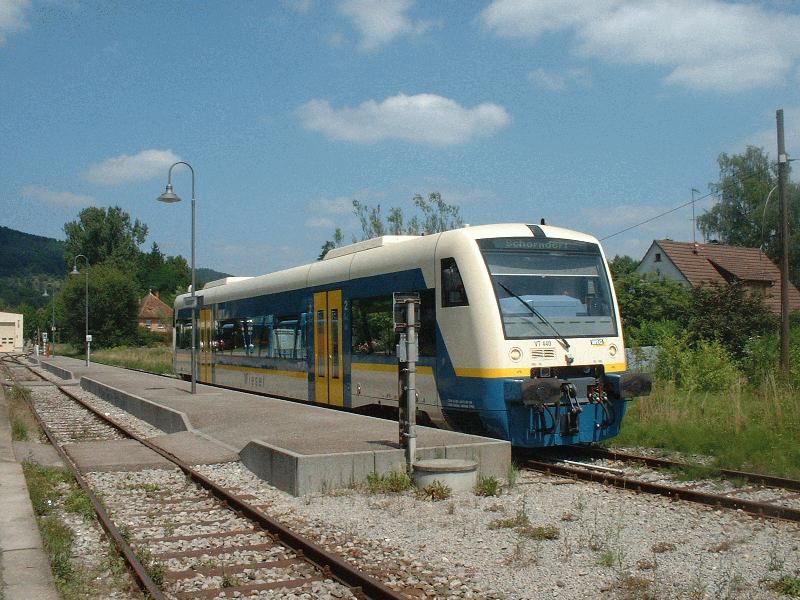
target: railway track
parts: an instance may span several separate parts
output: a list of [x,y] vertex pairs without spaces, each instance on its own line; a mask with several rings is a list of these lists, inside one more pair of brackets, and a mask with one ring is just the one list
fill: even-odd
[[[612,451],[599,447],[574,447],[552,459],[526,458],[523,463],[525,468],[547,474],[579,480],[591,481],[636,492],[660,495],[673,499],[739,510],[761,517],[771,517],[800,522],[800,481],[753,473],[721,469],[706,468],[682,462]],[[676,474],[697,472],[697,480],[676,481]]]
[[[142,589],[154,599],[183,600],[234,597],[263,598],[295,598],[308,597],[400,600],[407,597],[376,580],[336,555],[295,533],[250,503],[248,496],[218,485],[194,469],[94,408],[68,389],[55,384],[60,394],[37,394],[33,403],[34,413],[40,426],[92,503],[102,525],[128,563]],[[63,446],[72,443],[123,440],[133,440],[156,452],[173,464],[170,468],[125,472],[99,472],[81,473]],[[51,381],[15,358],[4,357],[3,362],[20,367],[46,381]]]

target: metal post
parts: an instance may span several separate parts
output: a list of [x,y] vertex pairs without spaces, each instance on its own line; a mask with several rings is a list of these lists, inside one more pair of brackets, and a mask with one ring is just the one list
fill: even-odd
[[407,332],[407,365],[406,382],[407,432],[406,463],[408,472],[412,471],[416,456],[416,382],[415,378],[416,374],[417,346],[416,317],[415,312],[416,304],[414,300],[407,300],[406,309],[408,327]]
[[89,281],[88,264],[88,259],[87,262],[87,266],[85,274],[85,332],[86,354],[86,367],[89,367],[90,363],[90,343],[88,321],[89,310],[88,279]]
[[196,239],[195,226],[196,221],[195,216],[196,212],[195,193],[195,176],[193,168],[187,164],[191,171],[192,178],[191,225],[191,265],[192,289],[191,293],[192,301],[192,334],[191,369],[192,373],[191,384],[191,394],[196,394],[197,369],[197,308],[196,285],[195,250],[195,241]]
[[789,338],[790,334],[789,321],[789,250],[788,246],[789,234],[789,212],[788,199],[786,191],[786,175],[788,160],[785,149],[783,108],[776,111],[777,128],[779,193],[781,204],[781,240],[782,248],[781,271],[781,351],[780,364],[783,375],[787,376],[789,372]]
[[55,333],[56,329],[55,324],[55,288],[53,288],[53,296],[51,305],[52,307],[51,333],[52,337],[52,348],[51,357],[55,357]]

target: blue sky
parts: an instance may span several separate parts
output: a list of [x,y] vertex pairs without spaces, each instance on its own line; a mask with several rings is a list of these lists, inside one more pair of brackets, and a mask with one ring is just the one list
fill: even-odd
[[[72,0],[0,0],[0,225],[63,239],[62,226],[84,207],[118,205],[150,226],[150,235],[167,253],[189,255],[190,204],[164,205],[153,200],[163,191],[169,165],[178,159],[190,162],[197,172],[198,264],[238,274],[259,274],[313,260],[336,226],[357,234],[350,200],[411,210],[410,197],[440,191],[446,201],[459,205],[466,223],[546,221],[605,237],[689,200],[692,186],[705,193],[717,176],[716,159],[719,152],[738,152],[751,142],[775,154],[775,109],[785,109],[788,153],[792,153],[800,132],[800,5],[790,2],[652,1],[521,1],[307,0],[259,2],[119,2]],[[603,242],[608,254],[627,253],[639,259],[653,238],[691,239],[691,209],[687,208]],[[190,199],[189,173],[178,167],[173,180],[176,193]],[[697,203],[698,214],[713,205],[710,197]]]

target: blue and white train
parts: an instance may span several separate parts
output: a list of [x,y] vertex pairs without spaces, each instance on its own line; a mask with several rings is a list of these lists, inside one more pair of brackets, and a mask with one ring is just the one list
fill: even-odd
[[[418,411],[440,427],[505,439],[519,447],[538,447],[595,442],[617,434],[630,397],[650,393],[648,378],[627,372],[619,311],[605,256],[596,237],[547,225],[501,224],[470,227],[424,236],[385,236],[330,250],[321,261],[258,277],[221,279],[198,290],[198,381],[229,387],[353,409],[375,405],[398,406],[398,366],[393,318],[393,293],[418,292],[421,298],[417,377]],[[176,298],[174,356],[176,373],[190,375],[191,317],[186,294]]]

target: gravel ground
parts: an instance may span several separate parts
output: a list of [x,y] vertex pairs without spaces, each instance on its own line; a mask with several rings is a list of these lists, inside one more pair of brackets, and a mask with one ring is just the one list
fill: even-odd
[[[355,489],[297,499],[272,488],[238,463],[204,466],[199,470],[216,481],[259,498],[250,502],[289,526],[391,584],[402,586],[412,597],[526,599],[551,598],[670,599],[783,599],[767,585],[785,575],[800,576],[800,525],[772,520],[760,520],[736,511],[721,510],[650,496],[522,472],[516,486],[499,497],[479,497],[467,492],[436,504],[416,499],[413,494],[373,495]],[[119,411],[126,425],[142,421]]]
[[[269,513],[363,567],[414,588],[431,591],[425,582],[433,582],[437,597],[459,597],[525,599],[544,598],[684,598],[694,600],[724,598],[780,599],[762,580],[775,580],[785,574],[800,576],[800,525],[770,520],[758,520],[736,511],[720,510],[638,494],[522,472],[515,488],[496,498],[462,494],[438,503],[417,500],[412,494],[372,495],[354,490],[296,499],[266,485],[239,464],[208,465],[200,469],[209,477],[256,495]],[[513,528],[501,526],[523,522],[526,514],[529,526]],[[538,526],[553,526],[552,530],[536,530]]]

